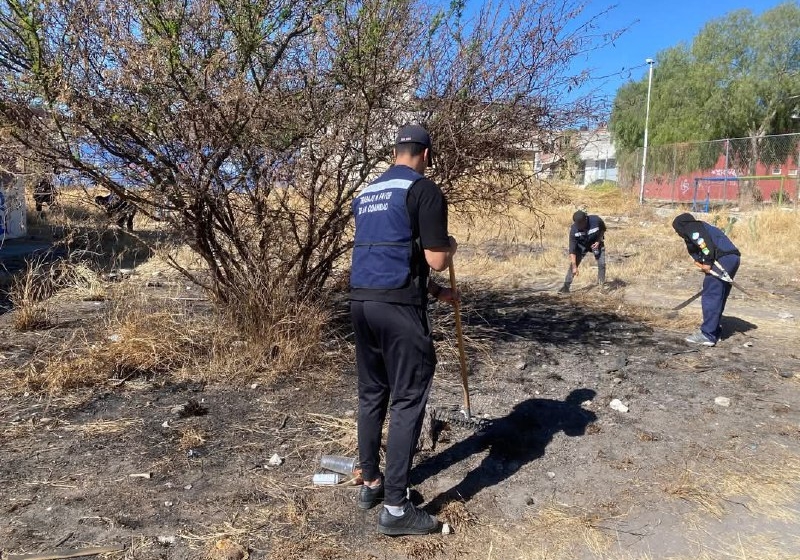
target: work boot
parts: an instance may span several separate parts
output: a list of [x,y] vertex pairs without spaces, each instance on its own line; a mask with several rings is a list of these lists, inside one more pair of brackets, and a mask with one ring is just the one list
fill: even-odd
[[386,508],[383,508],[379,515],[377,528],[379,532],[385,535],[395,536],[404,535],[424,535],[434,532],[438,527],[438,520],[426,512],[417,508],[411,502],[407,501],[404,506],[403,516],[393,516]]
[[359,493],[357,506],[361,509],[367,510],[372,508],[384,499],[384,486],[382,481],[381,484],[375,487],[370,487],[365,484],[361,486]]
[[565,293],[569,293],[570,289],[570,285],[566,283],[558,290],[558,293],[565,294]]

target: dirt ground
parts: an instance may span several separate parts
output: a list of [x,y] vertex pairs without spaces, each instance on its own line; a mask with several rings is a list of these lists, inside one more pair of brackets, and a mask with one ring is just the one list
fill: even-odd
[[[123,549],[99,557],[114,559],[266,558],[271,559],[635,559],[800,558],[800,362],[797,341],[800,295],[788,277],[777,290],[772,279],[783,272],[743,266],[739,279],[754,295],[748,299],[735,292],[726,311],[723,340],[714,348],[692,348],[683,342],[687,324],[699,315],[699,300],[671,320],[668,309],[699,290],[700,280],[688,274],[655,284],[615,284],[611,258],[609,290],[587,289],[594,271],[588,268],[572,295],[557,295],[555,275],[502,291],[465,277],[463,305],[473,412],[492,421],[480,432],[454,425],[442,432],[435,450],[420,453],[412,475],[416,498],[454,528],[453,535],[389,538],[375,534],[378,508],[362,514],[355,506],[357,486],[313,487],[310,481],[322,453],[355,454],[356,381],[351,359],[337,360],[335,370],[300,371],[269,386],[245,381],[210,385],[165,376],[108,382],[104,387],[58,395],[0,392],[0,549],[5,555],[118,544]],[[108,302],[84,302],[59,308],[53,329],[28,333],[13,332],[7,315],[1,318],[0,368],[23,365],[57,339],[67,339],[76,327],[100,322]],[[450,309],[438,303],[431,309],[441,355],[430,403],[441,410],[461,405],[461,390]],[[648,308],[659,320],[642,322],[630,308]],[[348,341],[345,304],[338,306],[340,334]],[[610,408],[614,398],[627,407],[627,413]],[[269,464],[275,453],[284,460],[279,466]]]

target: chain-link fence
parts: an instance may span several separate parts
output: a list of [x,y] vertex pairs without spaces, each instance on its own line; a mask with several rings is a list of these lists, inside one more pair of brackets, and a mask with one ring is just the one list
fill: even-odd
[[[645,200],[692,204],[692,210],[702,210],[714,205],[747,202],[761,202],[779,205],[796,205],[800,188],[798,169],[800,165],[800,133],[759,137],[726,139],[712,141],[652,146],[648,148],[643,192]],[[641,175],[643,149],[619,159],[619,174],[621,184],[630,186],[638,192],[641,187]]]

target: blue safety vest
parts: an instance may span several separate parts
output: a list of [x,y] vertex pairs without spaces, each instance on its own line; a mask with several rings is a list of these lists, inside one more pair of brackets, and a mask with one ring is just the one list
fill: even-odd
[[350,281],[351,288],[358,289],[393,290],[409,286],[412,275],[412,259],[414,252],[411,223],[407,207],[407,197],[409,190],[422,176],[407,166],[395,165],[364,189],[353,201],[353,213],[355,217],[355,232]]

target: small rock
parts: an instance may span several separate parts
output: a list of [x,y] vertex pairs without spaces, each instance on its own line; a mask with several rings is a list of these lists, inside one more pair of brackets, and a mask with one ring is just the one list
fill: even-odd
[[250,389],[254,390],[257,389],[258,385],[258,383],[254,383],[250,385]]
[[164,485],[167,489],[171,489],[173,487],[173,483],[171,482],[168,482],[164,483]]
[[746,342],[742,345],[742,346],[746,348],[749,348],[753,346],[753,343],[750,341]]
[[550,471],[549,470],[546,474],[548,478],[553,479],[554,479],[556,475],[554,472]]
[[777,315],[780,319],[789,320],[787,319],[791,319],[795,316],[793,314],[786,311],[780,311]]
[[118,342],[123,338],[118,334],[112,334],[107,337],[108,340],[112,342]]
[[346,410],[343,415],[347,418],[351,418],[355,416],[355,410],[351,409],[347,410]]
[[184,412],[185,406],[184,404],[179,404],[181,405],[176,405],[171,408],[170,411],[171,414],[176,416],[181,414]]
[[588,400],[581,402],[581,407],[582,407],[586,408],[591,406],[593,402],[594,401]]
[[170,428],[169,421],[170,420],[167,420],[163,422],[161,426],[164,428]]
[[717,405],[724,407],[729,407],[730,405],[730,400],[729,398],[720,396],[721,397],[716,397],[714,401]]
[[279,466],[283,464],[284,462],[284,458],[279,456],[276,452],[269,460],[268,463],[271,466]]
[[167,507],[171,507],[173,504],[173,502],[169,501],[165,501],[164,504]]
[[524,370],[527,366],[527,363],[524,361],[520,361],[515,364],[515,368],[520,371]]
[[452,530],[449,524],[448,523],[444,523],[442,527],[442,534],[447,535],[451,534],[452,532]]
[[170,535],[166,536],[158,536],[157,538],[157,542],[163,546],[167,546],[174,545],[176,541],[176,537],[173,535]]
[[619,377],[616,377],[611,381],[615,384],[620,384],[622,381],[623,380]]
[[192,484],[188,484],[184,486],[184,490],[191,490],[193,486]]
[[628,406],[627,406],[618,399],[613,399],[608,406],[614,410],[623,413],[627,413],[629,410]]

